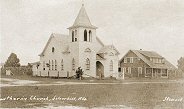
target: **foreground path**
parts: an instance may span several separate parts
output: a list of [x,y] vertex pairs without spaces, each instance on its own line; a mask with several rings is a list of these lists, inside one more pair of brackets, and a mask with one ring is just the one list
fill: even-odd
[[60,81],[48,83],[41,83],[41,81],[24,80],[17,79],[5,78],[1,78],[1,82],[0,87],[4,87],[19,86],[44,86],[59,85],[95,85],[99,84],[104,85],[110,85],[117,84],[121,85],[122,83],[122,85],[137,84],[148,84],[153,83],[151,84],[155,83],[153,84],[161,83],[165,84],[172,83],[178,83],[183,84],[184,82],[184,80],[176,80],[160,81],[141,81],[137,82],[129,81],[123,81],[115,83],[112,82],[111,84],[111,82],[107,83],[99,83],[91,81],[92,82],[75,82],[77,81],[73,82],[70,82]]

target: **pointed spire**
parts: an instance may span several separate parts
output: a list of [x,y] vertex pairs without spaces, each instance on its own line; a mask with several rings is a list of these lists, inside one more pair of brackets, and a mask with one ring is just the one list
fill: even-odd
[[84,0],[82,0],[82,6],[84,6]]
[[92,25],[89,18],[87,14],[83,3],[82,2],[82,6],[78,14],[77,18],[76,18],[74,23],[72,27],[69,28],[77,27],[81,26],[86,27],[96,28],[96,27]]

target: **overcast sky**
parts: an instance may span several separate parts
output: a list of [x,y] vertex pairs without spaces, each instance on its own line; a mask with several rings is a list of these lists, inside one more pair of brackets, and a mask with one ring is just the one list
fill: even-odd
[[[84,0],[84,4],[87,12],[92,24],[98,27],[97,32],[97,36],[106,44],[112,44],[119,50],[121,54],[119,57],[120,59],[129,49],[141,49],[146,50],[155,51],[166,58],[168,60],[175,65],[177,65],[177,60],[182,56],[184,56],[184,0]],[[32,62],[39,61],[39,57],[38,54],[40,54],[49,38],[51,33],[55,33],[68,34],[68,28],[73,24],[76,17],[80,9],[82,4],[82,0],[0,0],[1,7],[0,22],[0,58],[1,62],[5,62],[11,52],[16,53],[20,59],[21,64],[27,64],[28,62]]]

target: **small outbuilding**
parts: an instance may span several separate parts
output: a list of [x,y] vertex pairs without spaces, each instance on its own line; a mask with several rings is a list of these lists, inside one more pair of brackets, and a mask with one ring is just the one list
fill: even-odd
[[6,70],[6,75],[9,76],[14,74],[10,71],[12,70]]

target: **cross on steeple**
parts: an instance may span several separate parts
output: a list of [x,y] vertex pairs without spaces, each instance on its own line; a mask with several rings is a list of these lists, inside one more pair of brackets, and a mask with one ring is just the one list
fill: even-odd
[[82,6],[84,6],[84,0],[82,0]]

